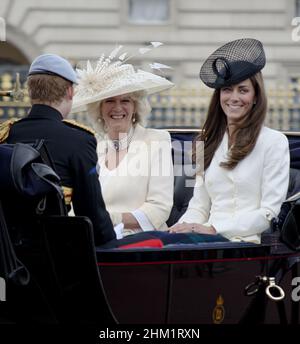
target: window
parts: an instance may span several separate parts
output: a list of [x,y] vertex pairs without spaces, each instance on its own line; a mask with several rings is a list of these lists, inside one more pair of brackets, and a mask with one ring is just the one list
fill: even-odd
[[300,0],[295,0],[295,15],[296,17],[300,17]]
[[128,17],[130,22],[140,24],[163,24],[169,22],[170,18],[170,0],[129,0],[128,5]]

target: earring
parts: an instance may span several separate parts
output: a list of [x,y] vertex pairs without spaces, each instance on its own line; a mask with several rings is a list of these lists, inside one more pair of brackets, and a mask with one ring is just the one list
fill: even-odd
[[136,121],[135,115],[132,119],[132,122],[135,123]]
[[253,105],[256,105],[256,101],[253,101]]

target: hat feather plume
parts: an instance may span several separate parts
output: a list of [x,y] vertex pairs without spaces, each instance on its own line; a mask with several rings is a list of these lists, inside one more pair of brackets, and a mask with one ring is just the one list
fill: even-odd
[[[86,97],[89,93],[96,94],[102,91],[105,86],[110,80],[113,75],[118,72],[120,66],[128,60],[137,54],[129,56],[127,52],[120,53],[123,47],[124,46],[120,45],[115,47],[107,57],[102,53],[100,57],[96,63],[93,68],[91,61],[90,63],[89,59],[86,64],[86,69],[77,69],[77,73],[80,80],[80,86],[76,90],[76,94],[80,97]],[[138,53],[142,55],[164,44],[160,42],[151,42],[148,46],[139,49]],[[151,68],[159,70],[165,68],[172,68],[163,64],[154,63]]]
[[150,44],[145,47],[142,47],[138,49],[138,54],[136,54],[134,54],[128,57],[127,58],[124,62],[133,57],[138,55],[139,54],[141,55],[145,55],[143,54],[147,53],[152,50],[164,44],[160,42],[150,42]]
[[149,65],[151,69],[160,70],[161,72],[161,69],[174,69],[170,66],[155,62],[154,63],[150,63]]

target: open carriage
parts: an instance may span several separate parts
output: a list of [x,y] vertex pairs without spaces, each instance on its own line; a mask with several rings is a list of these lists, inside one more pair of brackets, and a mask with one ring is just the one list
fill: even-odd
[[[299,201],[288,203],[292,208],[287,217],[284,235],[276,226],[263,234],[261,244],[227,242],[223,243],[166,243],[161,247],[125,247],[112,248],[94,247],[91,222],[87,218],[79,217],[57,216],[41,211],[42,215],[34,215],[29,222],[35,246],[34,250],[28,250],[27,245],[14,246],[15,254],[10,274],[6,274],[6,301],[0,302],[0,322],[25,323],[73,323],[112,324],[117,323],[134,324],[141,323],[170,324],[175,323],[200,324],[278,323],[299,324],[300,275],[299,226],[300,222]],[[184,187],[187,176],[183,175],[175,179],[174,207],[168,224],[173,223],[185,209],[194,189]],[[300,179],[299,164],[300,133],[286,133],[289,139],[292,158],[291,163],[290,193],[299,192]],[[195,132],[191,130],[171,130],[172,138],[184,142],[192,140]],[[51,192],[47,202],[60,202],[58,192]],[[8,232],[12,233],[9,223],[5,223],[6,215],[5,206],[1,226],[8,226]],[[6,201],[2,192],[1,203]],[[36,205],[42,205],[38,197]],[[19,200],[24,205],[24,198]],[[2,267],[0,275],[5,272]]]
[[[270,323],[299,323],[299,287],[300,283],[299,266],[300,253],[296,250],[299,243],[299,237],[286,238],[285,244],[280,237],[280,231],[273,228],[262,235],[262,244],[228,242],[224,243],[187,243],[166,244],[161,248],[96,249],[98,264],[107,296],[115,315],[121,323],[161,323],[204,324]],[[185,210],[192,195],[193,188],[185,187],[187,178],[189,182],[193,177],[184,175],[175,177],[174,205],[169,221],[169,226],[176,222]],[[300,191],[299,152],[299,143],[300,137],[298,133],[286,133],[289,139],[291,152],[291,170],[289,196]],[[183,143],[192,140],[195,134],[192,130],[171,130],[172,139]],[[299,227],[300,215],[299,208],[294,210],[295,220]],[[181,159],[174,159],[177,163]]]

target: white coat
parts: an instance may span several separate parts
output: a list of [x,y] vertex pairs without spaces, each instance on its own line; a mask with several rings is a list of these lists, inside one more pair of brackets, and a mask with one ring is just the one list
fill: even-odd
[[282,202],[286,199],[289,179],[289,170],[290,162],[288,140],[282,133],[268,128],[263,127],[254,148],[251,153],[247,156],[231,171],[219,166],[220,162],[225,161],[228,150],[228,136],[226,132],[216,152],[209,167],[204,174],[204,181],[201,175],[197,177],[193,196],[189,203],[186,213],[180,218],[179,222],[198,223],[214,227],[218,233],[232,241],[243,241],[260,243],[260,236],[270,225],[270,220],[278,215]]
[[[114,226],[121,222],[121,213],[139,210],[145,215],[152,225],[154,229],[161,230],[167,230],[166,221],[170,214],[173,202],[173,193],[174,185],[173,170],[171,152],[171,142],[169,133],[163,130],[147,129],[137,124],[135,128],[134,134],[127,153],[116,169],[109,171],[105,164],[105,142],[100,142],[98,146],[99,162],[100,166],[99,177],[103,196],[107,209],[111,215]],[[133,231],[125,228],[122,235],[132,234]]]

